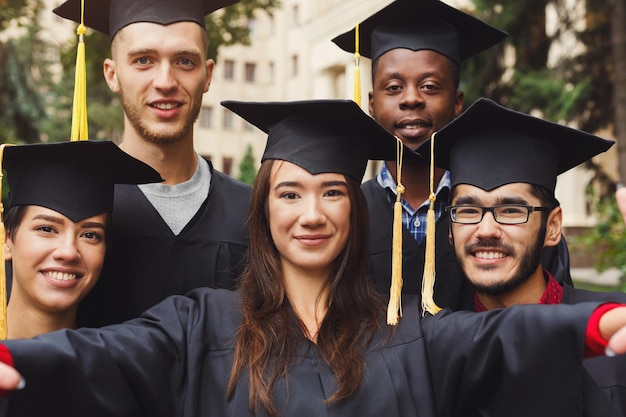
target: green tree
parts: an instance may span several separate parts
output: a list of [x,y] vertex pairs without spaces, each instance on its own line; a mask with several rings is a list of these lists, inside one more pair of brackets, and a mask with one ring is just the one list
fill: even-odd
[[256,166],[252,145],[248,143],[244,156],[239,165],[239,174],[238,179],[241,181],[250,185],[253,185],[256,177],[258,167]]
[[0,0],[0,30],[6,30],[10,25],[14,32],[15,36],[9,36],[6,41],[0,43],[0,105],[4,109],[0,116],[0,142],[36,142],[40,140],[39,122],[45,118],[45,100],[39,93],[41,86],[48,82],[47,65],[42,61],[46,55],[45,42],[38,38],[37,34],[39,30],[36,17],[42,7],[41,1],[16,1]]

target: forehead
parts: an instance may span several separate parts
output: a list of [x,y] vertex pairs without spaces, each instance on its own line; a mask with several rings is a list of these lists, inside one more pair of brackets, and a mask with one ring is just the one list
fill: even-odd
[[109,217],[107,212],[100,213],[75,222],[63,214],[55,210],[45,207],[37,205],[24,205],[24,214],[22,220],[31,220],[37,217],[58,219],[58,220],[69,224],[73,223],[78,224],[88,222],[106,223]]
[[433,50],[419,50],[415,51],[404,48],[397,48],[391,50],[380,56],[376,65],[376,75],[380,75],[398,73],[409,76],[413,76],[426,73],[432,73],[439,74],[446,78],[451,78],[454,64],[449,58]]
[[499,201],[511,199],[522,199],[529,202],[537,200],[532,191],[532,184],[518,182],[520,183],[514,183],[506,184],[488,191],[476,186],[465,184],[456,185],[453,189],[452,196],[452,205],[461,198],[465,199],[470,198],[476,203],[485,204],[497,204]]
[[119,30],[113,39],[112,44],[113,49],[117,49],[121,51],[127,51],[132,49],[145,48],[164,50],[172,48],[176,50],[196,50],[200,52],[204,52],[206,41],[206,34],[203,28],[193,22],[177,22],[165,25],[149,22],[135,22]]
[[298,165],[284,160],[274,160],[271,171],[270,180],[270,187],[272,188],[282,182],[313,183],[321,183],[329,181],[345,181],[345,177],[343,174],[335,173],[328,173],[312,174]]

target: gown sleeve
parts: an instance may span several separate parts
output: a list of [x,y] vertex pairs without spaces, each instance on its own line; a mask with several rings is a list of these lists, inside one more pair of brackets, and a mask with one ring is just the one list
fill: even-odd
[[434,316],[427,316],[422,320],[436,403],[441,415],[462,416],[476,414],[467,414],[467,410],[475,410],[482,416],[572,416],[581,415],[584,406],[582,397],[584,374],[582,362],[587,322],[598,303],[586,303],[573,306],[517,306],[481,313],[462,312],[451,314],[445,311]]

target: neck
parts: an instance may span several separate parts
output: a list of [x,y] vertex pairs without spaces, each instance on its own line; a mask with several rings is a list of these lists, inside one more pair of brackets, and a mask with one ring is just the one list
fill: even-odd
[[329,299],[329,288],[324,286],[328,274],[326,273],[296,271],[283,265],[283,278],[287,296],[294,310],[306,328],[308,334],[305,335],[312,341],[316,342],[319,329],[327,311]]
[[[414,208],[418,207],[430,197],[430,167],[427,163],[415,162],[403,164],[401,181],[405,188],[403,198]],[[433,186],[435,191],[445,172],[445,170],[439,168],[435,168],[434,173],[434,182]],[[396,164],[392,160],[385,163],[389,171],[397,184],[397,175]]]
[[30,338],[42,334],[66,328],[72,329],[76,329],[76,306],[70,309],[58,312],[43,311],[31,305],[25,304],[21,298],[12,294],[9,302],[7,306],[8,339]]
[[126,129],[123,142],[119,147],[130,155],[149,165],[157,171],[165,181],[164,184],[171,185],[179,184],[188,180],[192,177],[196,170],[197,164],[197,155],[193,147],[193,140],[191,137],[182,139],[168,143],[157,143],[151,142],[143,138],[139,138],[133,130]]
[[477,293],[477,297],[484,307],[489,310],[497,308],[504,308],[519,304],[537,304],[540,300],[546,290],[547,284],[543,274],[543,270],[541,266],[531,275],[529,279],[516,288],[504,294],[498,295],[489,295]]

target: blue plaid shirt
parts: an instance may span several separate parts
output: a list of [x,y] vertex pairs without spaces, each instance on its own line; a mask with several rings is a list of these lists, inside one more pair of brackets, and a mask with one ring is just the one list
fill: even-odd
[[[402,220],[404,225],[410,232],[417,242],[420,243],[425,239],[426,231],[426,222],[429,205],[429,200],[424,201],[416,210],[403,198],[402,201]],[[449,198],[449,191],[451,187],[449,171],[446,171],[440,181],[436,191],[435,210],[435,217],[437,221],[444,212]],[[392,192],[387,193],[391,205],[395,203],[397,185],[395,181],[387,168],[386,164],[383,163],[377,178],[378,185]]]

